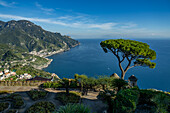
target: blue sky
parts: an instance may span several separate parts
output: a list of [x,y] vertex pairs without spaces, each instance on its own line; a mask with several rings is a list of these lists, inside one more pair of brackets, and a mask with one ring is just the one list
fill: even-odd
[[40,26],[46,30],[54,32],[59,32],[64,35],[68,35],[74,38],[153,38],[157,39],[158,38],[162,38],[160,39],[166,38],[170,39],[170,0],[0,0],[0,20],[4,21],[26,19],[24,20],[29,20]]

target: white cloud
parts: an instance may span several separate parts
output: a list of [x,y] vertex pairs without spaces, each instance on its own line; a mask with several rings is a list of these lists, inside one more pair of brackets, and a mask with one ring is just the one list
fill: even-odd
[[17,3],[15,2],[11,2],[9,3],[5,1],[1,0],[0,1],[0,5],[6,7],[15,7],[13,6]]
[[127,23],[122,26],[120,27],[123,28],[132,28],[137,26],[137,24],[131,23]]
[[37,7],[41,10],[45,12],[47,14],[51,14],[54,10],[55,9],[49,8],[45,8],[40,4],[37,2],[35,3],[36,7]]
[[35,18],[24,17],[20,16],[12,15],[0,14],[1,19],[2,18],[9,19],[24,20],[28,20],[38,22],[42,22],[51,24],[55,24],[69,27],[78,28],[86,28],[84,29],[91,28],[106,29],[110,29],[114,26],[118,24],[116,23],[111,23],[95,24],[88,24],[80,22],[67,23],[62,21],[57,21],[49,19]]
[[105,30],[110,29],[111,29],[115,26],[119,24],[117,23],[106,23],[102,24],[89,24],[88,27],[90,28],[94,28],[107,29]]

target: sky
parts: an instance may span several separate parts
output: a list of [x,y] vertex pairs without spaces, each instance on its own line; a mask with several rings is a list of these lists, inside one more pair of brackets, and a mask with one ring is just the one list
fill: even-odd
[[12,20],[27,20],[31,21],[36,24],[41,26],[44,29],[53,32],[58,32],[64,35],[68,35],[75,39],[79,39],[90,38],[90,39],[97,38],[142,38],[165,39],[170,39],[170,0],[0,0],[0,20],[6,22]]

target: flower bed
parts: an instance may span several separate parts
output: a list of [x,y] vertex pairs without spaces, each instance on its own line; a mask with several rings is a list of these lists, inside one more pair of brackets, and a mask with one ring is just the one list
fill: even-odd
[[1,102],[0,105],[0,112],[2,112],[8,108],[9,107],[9,103],[7,102]]
[[45,98],[48,93],[47,91],[40,91],[36,90],[32,90],[28,92],[28,94],[32,100],[38,100],[44,98]]
[[66,92],[61,92],[56,94],[56,99],[60,101],[64,104],[73,103],[79,103],[79,102],[81,98],[80,97],[80,93],[76,92],[73,92],[73,91],[68,94],[70,95],[66,95]]
[[38,102],[33,105],[29,108],[27,109],[26,113],[50,113],[54,112],[55,108],[55,106],[52,102],[44,101],[40,101],[42,102]]

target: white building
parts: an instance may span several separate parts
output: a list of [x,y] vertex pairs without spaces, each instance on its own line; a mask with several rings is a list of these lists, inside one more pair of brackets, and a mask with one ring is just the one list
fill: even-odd
[[3,75],[3,73],[4,72],[0,71],[0,75]]
[[8,73],[10,71],[8,69],[4,69],[4,73]]

